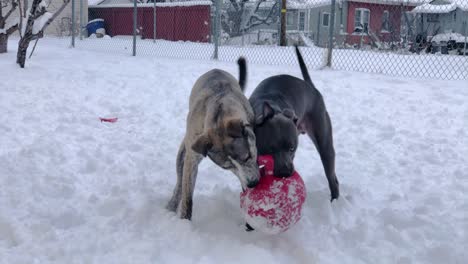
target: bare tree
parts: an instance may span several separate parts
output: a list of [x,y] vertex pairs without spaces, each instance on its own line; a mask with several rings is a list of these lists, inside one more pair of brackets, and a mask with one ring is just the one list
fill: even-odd
[[[278,21],[278,5],[277,1],[257,0],[230,0],[229,8],[222,13],[222,27],[224,31],[228,33],[231,37],[238,36],[252,28],[259,25],[269,25]],[[261,5],[267,2],[271,2],[271,5]]]
[[26,53],[28,48],[31,41],[39,39],[43,37],[45,29],[49,26],[58,15],[63,11],[70,0],[64,0],[61,6],[53,13],[47,12],[47,3],[43,0],[33,0],[32,5],[26,18],[27,20],[24,31],[21,38],[19,42],[17,57],[17,62],[21,68],[24,68],[26,57]]
[[18,21],[13,22],[8,20],[14,12],[18,6],[19,0],[0,0],[0,53],[4,53],[7,52],[8,37],[18,29]]

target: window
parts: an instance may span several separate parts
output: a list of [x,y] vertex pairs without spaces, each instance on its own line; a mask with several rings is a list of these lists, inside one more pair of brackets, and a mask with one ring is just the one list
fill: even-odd
[[322,16],[322,26],[327,27],[329,26],[330,20],[330,13],[323,13]]
[[390,30],[390,16],[389,11],[385,10],[383,13],[382,18],[382,22],[381,31],[384,32],[389,32]]
[[457,9],[456,11],[455,9],[453,19],[455,23],[457,19],[456,17]]
[[354,30],[354,32],[359,33],[363,32],[367,33],[368,31],[370,15],[370,11],[369,9],[361,8],[357,8],[355,11]]
[[305,29],[305,12],[300,12],[299,15],[299,31],[304,31]]
[[428,14],[427,17],[427,21],[430,22],[439,22],[439,14]]
[[295,14],[291,12],[287,12],[286,17],[286,25],[289,26],[294,26],[294,16]]

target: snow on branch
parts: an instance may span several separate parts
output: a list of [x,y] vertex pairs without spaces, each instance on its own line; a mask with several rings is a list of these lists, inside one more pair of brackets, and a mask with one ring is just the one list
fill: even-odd
[[251,11],[243,26],[244,31],[249,29],[255,26],[263,24],[267,24],[268,25],[274,22],[275,22],[273,15],[277,13],[278,7],[278,1],[275,1],[274,5],[272,5],[268,7],[269,9],[268,13],[264,16],[259,15],[258,12],[261,4],[265,2],[265,0],[257,0],[254,7]]
[[17,62],[23,69],[25,64],[27,48],[29,47],[29,43],[34,40],[37,40],[43,37],[45,29],[53,22],[55,18],[59,16],[60,14],[65,8],[70,1],[71,0],[64,0],[61,6],[53,13],[47,11],[48,6],[45,0],[34,0],[29,11],[26,18],[27,21],[25,26],[22,30],[23,33],[19,43],[17,57]]
[[[5,34],[8,36],[10,35],[18,29],[18,21],[8,21],[8,19],[11,15],[17,8],[18,6],[19,0],[0,0],[0,34]],[[9,7],[8,11],[4,14],[4,10]]]

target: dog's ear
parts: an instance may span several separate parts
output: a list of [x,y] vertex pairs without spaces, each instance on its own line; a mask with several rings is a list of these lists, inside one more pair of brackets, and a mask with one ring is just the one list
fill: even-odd
[[288,118],[292,119],[295,124],[297,124],[298,119],[294,111],[295,110],[289,109],[284,109],[282,112],[284,116],[286,116]]
[[274,110],[268,102],[264,102],[264,103],[260,112],[256,117],[255,122],[256,125],[260,125],[264,122],[270,118],[274,116]]
[[227,133],[230,137],[239,138],[243,136],[245,127],[242,120],[240,119],[231,119],[226,122],[225,127]]
[[210,137],[208,133],[204,133],[198,138],[192,146],[192,150],[206,157],[208,152],[211,148],[212,147],[212,143]]

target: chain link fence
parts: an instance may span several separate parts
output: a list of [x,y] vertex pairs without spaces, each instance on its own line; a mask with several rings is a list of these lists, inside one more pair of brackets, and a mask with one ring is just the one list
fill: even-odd
[[124,54],[195,59],[215,59],[234,62],[239,56],[244,56],[252,63],[295,66],[297,62],[291,46],[299,45],[308,66],[312,69],[330,66],[335,69],[388,74],[397,76],[424,77],[439,79],[468,79],[468,27],[468,1],[464,0],[273,0],[226,0],[161,2],[153,0],[135,2],[131,0],[88,0],[88,5],[83,5],[81,0],[73,0],[80,4],[72,5],[80,10],[80,18],[85,12],[89,23],[70,26],[79,29],[71,36],[74,46],[85,49]]

